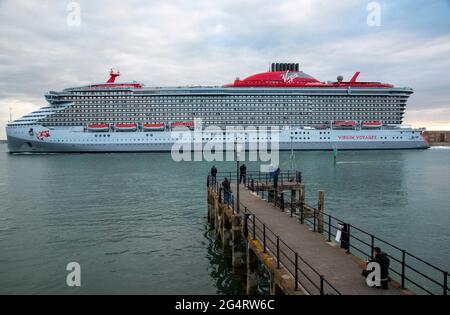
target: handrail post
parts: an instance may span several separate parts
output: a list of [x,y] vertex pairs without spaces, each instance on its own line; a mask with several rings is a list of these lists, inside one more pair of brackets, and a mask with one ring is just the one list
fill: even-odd
[[248,233],[248,217],[247,208],[245,208],[244,219],[244,236],[247,241]]
[[328,242],[331,242],[331,216],[328,216]]
[[448,273],[446,270],[444,273],[444,284],[443,291],[444,289],[443,294],[445,296],[447,296],[448,292]]
[[295,211],[296,203],[296,196],[297,198],[296,190],[292,189],[291,188],[290,203],[290,215],[292,218]]
[[265,254],[266,250],[266,226],[267,225],[263,224],[263,251]]
[[373,258],[374,246],[374,235],[371,235],[371,257],[373,260],[374,256]]
[[324,295],[324,276],[322,275],[320,275],[320,295]]
[[253,213],[253,240],[256,240],[256,217]]
[[317,217],[316,210],[315,208],[313,212],[314,212],[314,214],[313,227],[313,231],[316,232],[316,221]]
[[304,214],[305,196],[305,186],[306,185],[302,184],[300,186],[300,197],[299,195],[300,201],[300,209],[301,215],[300,220],[301,224],[304,224]]
[[295,256],[295,291],[299,290],[298,289],[298,255],[296,251]]
[[301,202],[300,209],[300,223],[303,224],[304,224],[304,208]]
[[347,226],[347,254],[350,254],[350,240],[351,236],[350,231],[351,226],[349,223]]
[[404,289],[405,287],[405,265],[406,255],[406,251],[404,250],[402,250],[402,260],[401,281],[401,288]]
[[277,269],[280,269],[280,250],[279,241],[279,237],[277,234]]

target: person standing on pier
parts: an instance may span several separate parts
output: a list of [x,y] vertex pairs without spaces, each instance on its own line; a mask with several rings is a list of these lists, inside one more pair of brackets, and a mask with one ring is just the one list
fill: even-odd
[[278,186],[278,179],[280,172],[280,168],[278,167],[274,173],[273,176],[273,184],[274,188],[277,188]]
[[224,190],[224,195],[225,203],[227,203],[229,205],[231,202],[231,186],[229,181],[226,177],[222,183],[222,186]]
[[210,173],[213,179],[214,184],[216,181],[216,176],[218,171],[216,167],[213,165],[211,169]]
[[242,164],[240,168],[240,181],[238,182],[242,183],[243,182],[245,186],[246,182],[246,172],[247,168],[245,164]]

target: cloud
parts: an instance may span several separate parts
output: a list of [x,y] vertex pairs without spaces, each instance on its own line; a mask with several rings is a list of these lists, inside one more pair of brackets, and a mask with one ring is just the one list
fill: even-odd
[[353,0],[331,1],[326,0],[238,1],[177,0],[173,1],[119,0],[81,1],[81,25],[73,28],[67,25],[67,5],[70,1],[45,0],[41,1],[5,0],[0,2],[0,138],[5,138],[4,123],[9,118],[9,106],[15,118],[46,104],[42,94],[49,90],[57,90],[88,83],[104,81],[111,66],[120,69],[126,81],[138,80],[150,86],[219,85],[232,82],[236,77],[243,77],[266,70],[271,61],[299,61],[306,72],[323,80],[332,80],[339,74],[349,77],[357,70],[362,71],[361,79],[386,82],[413,87],[416,91],[409,104],[407,118],[421,118],[412,114],[421,110],[426,111],[443,110],[437,117],[427,117],[427,124],[436,121],[450,121],[450,114],[445,109],[450,105],[450,25],[447,18],[450,12],[448,1],[380,1],[382,8],[382,27],[369,27],[366,23],[368,1]]

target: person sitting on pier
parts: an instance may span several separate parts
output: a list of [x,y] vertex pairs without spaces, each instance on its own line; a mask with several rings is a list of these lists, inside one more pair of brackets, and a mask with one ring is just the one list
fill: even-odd
[[225,176],[224,182],[223,180],[222,185],[224,192],[224,201],[229,205],[231,202],[231,186],[229,181]]
[[247,168],[245,164],[241,164],[243,165],[240,168],[240,181],[238,182],[242,183],[243,182],[245,186],[246,182],[246,172]]
[[[389,276],[389,271],[390,261],[387,254],[381,251],[380,247],[375,247],[373,253],[373,258],[368,261],[367,264],[370,263],[374,262],[380,265],[380,278],[381,286],[376,286],[376,288],[381,288],[385,290],[389,289],[388,288],[388,283],[390,279]],[[367,278],[367,277],[374,271],[365,269],[362,271],[362,275]]]
[[216,176],[218,171],[216,167],[213,165],[211,169],[210,173],[213,179],[214,184],[216,181]]

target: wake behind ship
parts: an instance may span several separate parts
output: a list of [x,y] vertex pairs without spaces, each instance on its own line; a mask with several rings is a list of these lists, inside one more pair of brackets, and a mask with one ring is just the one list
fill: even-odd
[[203,131],[200,136],[193,130],[195,121],[201,119],[203,127],[216,126],[224,129],[231,126],[248,127],[278,127],[279,131],[270,131],[264,140],[272,139],[272,132],[277,132],[280,150],[334,150],[407,149],[424,149],[430,147],[422,135],[422,130],[416,130],[402,124],[408,98],[414,91],[410,88],[399,88],[392,85],[378,82],[358,82],[359,71],[347,82],[340,75],[334,82],[322,82],[299,70],[299,64],[287,63],[272,63],[270,71],[254,75],[243,80],[237,79],[233,83],[219,87],[147,87],[139,83],[116,83],[116,79],[120,74],[111,70],[109,80],[105,83],[69,88],[59,92],[50,91],[45,96],[49,105],[11,122],[6,127],[9,151],[13,153],[24,152],[122,152],[145,151],[171,151],[174,143],[186,135],[193,147],[195,141],[204,143],[210,141],[222,143],[239,140],[245,143],[247,150],[264,139],[250,134],[241,137],[238,131],[211,132]]

